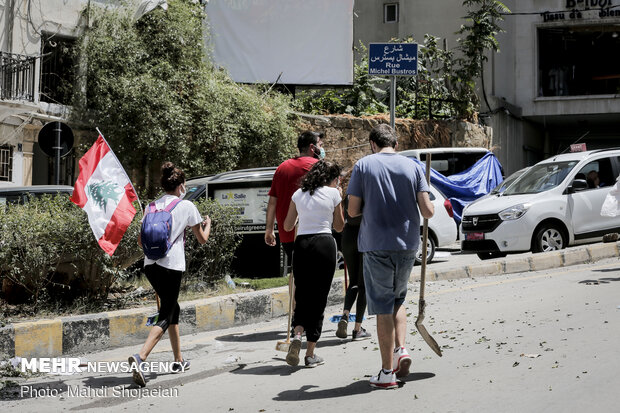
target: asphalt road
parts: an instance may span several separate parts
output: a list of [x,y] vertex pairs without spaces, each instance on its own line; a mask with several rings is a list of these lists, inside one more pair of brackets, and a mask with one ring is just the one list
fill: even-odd
[[[620,337],[620,262],[616,258],[597,263],[539,272],[428,283],[425,326],[442,347],[443,358],[436,356],[416,332],[413,322],[417,313],[417,286],[412,286],[407,306],[411,313],[408,346],[413,357],[412,372],[396,390],[373,390],[367,381],[381,367],[376,339],[357,342],[335,338],[335,326],[327,318],[340,312],[340,308],[328,307],[324,333],[316,352],[326,359],[325,365],[312,369],[286,366],[283,353],[275,350],[276,341],[285,339],[286,317],[248,326],[181,337],[184,356],[192,362],[191,370],[181,374],[150,374],[145,390],[137,390],[128,374],[83,373],[69,376],[46,376],[16,380],[18,385],[13,392],[4,392],[0,410],[26,412],[94,409],[106,411],[157,409],[162,411],[255,412],[322,411],[326,412],[394,410],[436,412],[522,412],[526,411],[551,412],[616,411],[620,398],[618,390],[620,359],[617,354]],[[90,361],[124,360],[139,348],[133,347],[80,355]],[[171,360],[168,340],[161,342],[149,360]],[[48,388],[58,389],[58,396],[29,397]],[[375,335],[375,318],[365,320],[365,327]],[[84,394],[71,396],[66,392],[69,387]],[[123,389],[126,393],[118,395],[115,389]]]

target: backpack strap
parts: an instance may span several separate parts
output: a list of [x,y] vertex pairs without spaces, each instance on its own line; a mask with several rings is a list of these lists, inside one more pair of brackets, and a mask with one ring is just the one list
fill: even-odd
[[181,199],[177,198],[168,204],[168,205],[164,210],[169,213],[181,202]]

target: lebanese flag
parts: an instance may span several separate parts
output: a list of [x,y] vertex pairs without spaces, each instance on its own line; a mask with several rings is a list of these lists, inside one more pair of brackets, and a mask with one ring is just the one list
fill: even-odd
[[94,144],[79,161],[79,174],[70,200],[87,213],[89,222],[95,237],[103,250],[112,257],[128,227],[132,221],[136,211],[132,204],[138,197],[124,169],[101,134]]

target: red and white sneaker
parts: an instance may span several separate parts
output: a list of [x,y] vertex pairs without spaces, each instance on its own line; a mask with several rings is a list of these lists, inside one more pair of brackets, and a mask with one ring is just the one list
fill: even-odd
[[398,381],[395,374],[393,372],[388,374],[384,373],[382,368],[377,375],[371,377],[370,382],[370,386],[375,388],[386,389],[393,389],[398,387]]
[[393,355],[393,372],[395,373],[396,377],[401,378],[407,376],[409,373],[412,362],[412,360],[407,351],[405,347],[400,347]]

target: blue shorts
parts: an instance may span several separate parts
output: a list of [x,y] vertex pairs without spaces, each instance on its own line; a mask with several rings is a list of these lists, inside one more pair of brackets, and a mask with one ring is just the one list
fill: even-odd
[[416,251],[408,250],[400,251],[371,251],[363,253],[363,274],[366,288],[366,292],[368,304],[368,313],[371,315],[382,314],[393,314],[395,308],[403,304],[405,300],[409,280],[415,261]]

